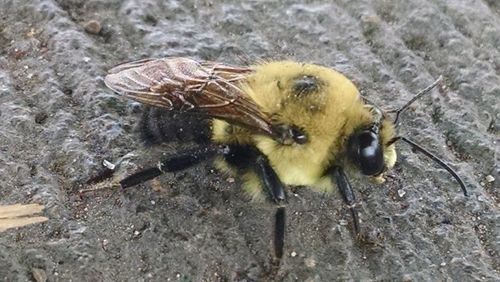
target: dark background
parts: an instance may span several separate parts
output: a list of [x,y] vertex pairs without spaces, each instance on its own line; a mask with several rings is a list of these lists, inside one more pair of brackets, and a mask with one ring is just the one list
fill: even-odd
[[92,187],[83,183],[103,169],[103,159],[118,164],[116,178],[153,164],[163,155],[193,145],[189,142],[176,142],[149,149],[140,141],[136,126],[143,107],[113,94],[102,83],[107,70],[118,63],[148,57],[181,56],[239,64],[266,59],[292,59],[335,67],[354,81],[365,96],[388,109],[398,107],[442,74],[448,91],[436,91],[421,100],[405,115],[401,133],[413,138],[452,165],[466,182],[471,197],[465,198],[450,175],[427,158],[400,143],[398,163],[385,184],[377,185],[353,171],[348,172],[362,204],[362,224],[378,227],[384,238],[377,246],[357,243],[350,231],[350,217],[337,192],[326,196],[307,189],[293,189],[289,196],[286,254],[277,278],[289,281],[373,280],[426,281],[432,280],[499,281],[500,224],[498,180],[500,73],[500,3],[494,0],[478,0],[358,1],[227,1],[223,5],[216,1],[16,1],[0,0],[0,204],[39,202],[45,205],[49,222],[2,233],[0,239],[0,280],[20,281],[46,277],[50,280],[211,281],[252,281],[269,279],[273,206],[267,203],[251,203],[240,191],[238,183],[214,170],[209,162],[123,192],[103,183]]

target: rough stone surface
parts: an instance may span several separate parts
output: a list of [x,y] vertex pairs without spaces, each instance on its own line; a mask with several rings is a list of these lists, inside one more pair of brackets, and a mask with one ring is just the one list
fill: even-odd
[[[286,253],[276,280],[295,281],[365,280],[444,281],[500,281],[499,179],[500,79],[500,2],[493,0],[427,0],[409,1],[383,0],[285,1],[199,1],[0,0],[0,204],[39,202],[45,205],[49,222],[0,234],[0,281],[22,281],[38,279],[33,270],[42,271],[49,281],[124,281],[178,281],[269,281],[273,204],[249,202],[238,188],[238,183],[215,171],[211,164],[198,165],[181,173],[164,175],[135,189],[123,191],[115,188],[84,192],[86,181],[103,169],[103,159],[119,165],[116,178],[156,162],[163,155],[191,145],[185,141],[147,149],[139,140],[136,127],[143,108],[114,94],[102,84],[106,70],[121,62],[148,57],[181,56],[238,64],[264,59],[292,59],[335,67],[352,79],[369,99],[389,109],[399,106],[442,74],[449,89],[424,97],[405,116],[400,133],[411,137],[453,165],[466,183],[471,195],[466,199],[451,176],[428,159],[400,143],[398,163],[383,186],[372,183],[355,172],[349,172],[361,202],[363,224],[379,228],[384,239],[377,246],[358,243],[352,234],[349,214],[338,193],[323,196],[308,189],[294,189],[289,193]],[[86,32],[85,28],[90,20],[101,24],[100,32]],[[484,180],[490,174],[495,181]]]

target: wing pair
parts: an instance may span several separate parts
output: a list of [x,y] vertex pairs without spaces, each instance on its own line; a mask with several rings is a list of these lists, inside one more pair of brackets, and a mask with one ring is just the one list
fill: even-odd
[[205,115],[210,118],[218,118],[247,128],[255,132],[272,136],[280,135],[273,126],[269,117],[259,109],[258,105],[243,91],[241,86],[245,83],[248,76],[254,70],[250,68],[231,66],[213,62],[200,62],[186,58],[164,58],[162,59],[148,59],[126,63],[118,66],[110,70],[104,81],[109,88],[143,104],[165,108],[178,111]]

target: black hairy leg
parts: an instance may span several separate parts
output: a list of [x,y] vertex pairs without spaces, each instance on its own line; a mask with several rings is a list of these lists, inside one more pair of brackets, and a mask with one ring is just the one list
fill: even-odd
[[262,180],[263,184],[267,190],[272,201],[279,205],[285,201],[286,197],[284,187],[276,173],[272,168],[267,159],[263,154],[257,157],[255,164],[255,167],[258,174]]
[[258,175],[264,188],[267,192],[269,196],[269,200],[273,201],[278,206],[274,215],[274,236],[273,240],[274,256],[274,266],[279,267],[284,251],[284,246],[286,226],[286,212],[284,206],[286,199],[285,187],[270,164],[266,156],[264,155],[254,147],[250,146],[232,145],[228,145],[228,151],[223,155],[226,162],[240,170],[252,170]]
[[154,145],[169,142],[188,142],[192,141],[198,144],[208,144],[210,141],[210,130],[209,121],[200,116],[172,111],[166,109],[155,107],[145,107],[138,127],[140,131],[142,140],[148,145]]
[[205,160],[212,158],[217,155],[225,152],[226,147],[217,145],[212,145],[208,146],[204,146],[199,148],[181,151],[173,155],[171,155],[159,162],[157,166],[146,169],[133,174],[120,181],[121,188],[125,188],[133,186],[154,178],[166,172],[173,172],[185,169],[191,166],[199,163]]
[[286,195],[284,186],[276,173],[270,164],[267,158],[256,149],[250,146],[229,145],[225,146],[212,144],[194,149],[182,151],[168,157],[159,162],[157,166],[146,169],[133,174],[120,181],[122,188],[131,187],[156,177],[164,173],[182,170],[218,155],[222,155],[229,164],[241,169],[251,169],[255,171],[261,180],[262,184],[270,196],[268,197],[278,206],[274,215],[274,236],[273,240],[274,250],[274,263],[275,269],[278,269],[284,252],[284,244],[286,229],[286,214],[284,204],[286,200]]
[[[261,154],[256,158],[256,162],[254,163],[255,169],[269,195],[269,197],[277,206],[274,218],[274,236],[273,240],[274,250],[274,256],[275,260],[273,264],[276,270],[278,269],[284,252],[284,247],[286,228],[286,213],[284,205],[286,198],[285,188],[278,176],[270,164],[266,156]],[[273,272],[277,272],[274,269]]]
[[225,161],[230,165],[238,170],[243,171],[247,170],[252,169],[258,157],[261,153],[254,147],[247,145],[228,145],[228,150],[223,156]]
[[356,236],[359,237],[360,233],[359,215],[355,205],[356,205],[356,198],[354,192],[350,183],[347,176],[341,167],[337,166],[333,166],[329,171],[329,173],[332,178],[336,183],[339,189],[344,201],[347,205],[349,207],[352,217],[354,229]]

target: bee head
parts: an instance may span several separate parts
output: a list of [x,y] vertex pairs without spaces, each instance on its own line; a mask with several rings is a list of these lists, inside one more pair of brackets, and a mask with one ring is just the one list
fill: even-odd
[[382,127],[384,119],[382,111],[374,106],[368,106],[373,118],[372,122],[368,126],[364,126],[354,131],[348,140],[347,150],[347,154],[350,159],[360,170],[363,174],[371,176],[376,176],[380,174],[384,171],[385,167],[384,149],[383,142],[381,135]]
[[352,134],[348,141],[348,156],[351,160],[360,170],[364,175],[375,176],[383,172],[384,168],[384,162],[383,149],[381,144],[378,126],[374,124],[368,128],[361,129]]

